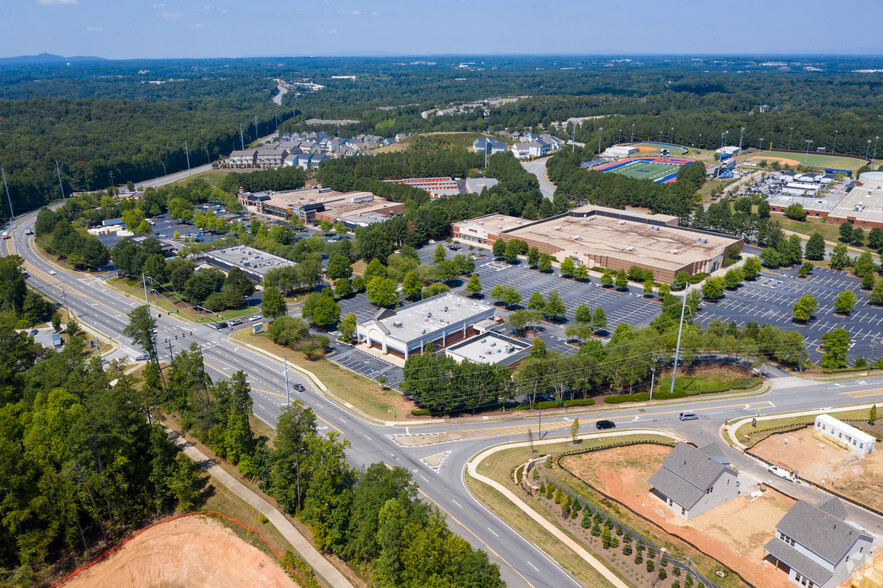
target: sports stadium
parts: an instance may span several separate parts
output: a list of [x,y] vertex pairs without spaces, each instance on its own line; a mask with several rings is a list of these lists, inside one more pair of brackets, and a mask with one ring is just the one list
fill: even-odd
[[595,167],[592,171],[611,172],[632,178],[648,180],[657,183],[667,183],[675,181],[679,170],[681,166],[694,163],[689,159],[666,157],[654,157],[652,158],[639,158],[617,161]]

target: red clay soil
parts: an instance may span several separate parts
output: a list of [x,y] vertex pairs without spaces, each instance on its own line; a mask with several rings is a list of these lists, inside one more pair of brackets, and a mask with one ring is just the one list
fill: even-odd
[[110,586],[114,588],[166,586],[185,587],[239,587],[250,586],[273,587],[292,587],[297,585],[285,572],[278,561],[242,540],[231,530],[215,520],[201,516],[192,516],[175,520],[149,528],[131,540],[116,553],[82,572],[64,584],[64,588]]
[[773,491],[768,491],[752,502],[744,495],[689,521],[685,521],[670,511],[659,498],[651,494],[647,481],[660,466],[664,457],[670,452],[670,448],[652,445],[637,445],[606,450],[569,458],[564,462],[569,469],[601,490],[662,527],[667,533],[683,538],[699,548],[703,552],[740,573],[749,583],[766,588],[788,588],[792,586],[784,572],[776,570],[774,566],[764,561],[762,547],[774,534],[775,525],[792,505],[793,501]]

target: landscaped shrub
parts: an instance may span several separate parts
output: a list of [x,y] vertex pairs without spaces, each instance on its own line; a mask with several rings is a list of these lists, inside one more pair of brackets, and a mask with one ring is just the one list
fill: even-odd
[[431,413],[430,409],[412,409],[410,413],[414,416],[426,416],[431,414]]
[[652,573],[654,571],[655,567],[655,563],[652,559],[648,559],[646,562],[646,570],[648,573]]
[[636,553],[634,558],[634,562],[636,565],[640,565],[643,561],[643,555],[639,552],[637,553]]
[[597,524],[596,524],[591,528],[591,532],[592,536],[597,537],[601,535],[602,531],[601,527]]
[[622,551],[623,555],[628,556],[632,554],[633,553],[633,549],[631,545],[627,543],[622,546]]
[[667,573],[665,568],[664,567],[660,567],[658,571],[658,576],[659,580],[665,580],[667,576]]

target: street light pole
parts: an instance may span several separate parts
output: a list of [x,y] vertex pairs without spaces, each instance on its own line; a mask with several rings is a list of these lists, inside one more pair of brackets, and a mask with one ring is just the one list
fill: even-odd
[[631,132],[631,139],[630,143],[634,144],[634,129],[635,125],[633,122]]
[[879,138],[879,136],[875,136],[874,148],[873,150],[872,161],[876,158],[877,142]]
[[190,163],[189,158],[189,153],[186,141],[184,142],[185,152],[188,168],[188,176],[190,175],[191,171]]
[[839,130],[835,130],[834,133],[834,139],[832,147],[832,153],[835,153],[836,151],[836,141],[837,135],[839,132]]
[[679,354],[684,316],[687,298],[689,291],[689,285],[685,286],[684,298],[680,318],[677,342],[676,347],[676,353],[674,361],[672,376],[672,380],[670,389],[670,393],[674,394],[675,386],[676,372],[679,359]]
[[763,139],[762,136],[759,140],[759,144],[758,151],[762,151],[762,147]]
[[670,130],[670,143],[674,142],[673,141],[673,127],[671,127]]
[[793,134],[793,126],[790,130],[789,139],[788,148],[789,152],[791,149],[791,145]]
[[740,134],[739,151],[736,156],[736,160],[735,165],[738,166],[738,160],[742,150],[744,131],[744,127],[740,127]]
[[804,167],[807,167],[808,161],[808,151],[810,144],[814,142],[813,141],[808,139],[806,139],[806,151],[805,162]]
[[870,147],[871,141],[869,138],[867,141],[866,155],[865,157],[866,161],[870,152]]
[[599,140],[598,145],[599,143],[598,149],[598,153],[602,152],[601,151],[601,136],[603,132],[603,127],[599,127]]

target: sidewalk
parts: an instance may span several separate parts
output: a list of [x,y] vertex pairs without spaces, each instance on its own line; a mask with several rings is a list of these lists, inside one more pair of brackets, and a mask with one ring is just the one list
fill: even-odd
[[[469,461],[467,465],[468,474],[474,478],[491,487],[500,493],[514,505],[601,574],[610,584],[618,588],[627,588],[627,585],[608,568],[578,543],[547,520],[507,488],[494,480],[477,473],[477,465],[496,452],[512,448],[529,446],[532,442],[519,442],[506,444],[490,448],[482,452]],[[578,439],[587,439],[622,435],[653,434],[671,437],[677,441],[685,441],[680,437],[664,431],[638,429],[620,433],[592,434],[579,435]],[[533,442],[533,446],[560,443],[568,441],[570,437],[561,437]]]
[[177,432],[169,431],[169,437],[176,446],[203,468],[216,480],[265,516],[327,585],[335,587],[352,587],[350,581],[318,552],[279,511],[236,479],[203,453],[184,439]]

